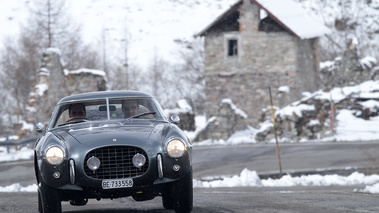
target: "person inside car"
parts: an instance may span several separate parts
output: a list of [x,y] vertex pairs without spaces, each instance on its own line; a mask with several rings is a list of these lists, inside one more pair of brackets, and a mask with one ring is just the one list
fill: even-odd
[[69,107],[69,115],[70,119],[65,122],[69,122],[76,119],[86,119],[86,111],[85,107],[83,103],[77,103],[75,104],[71,104]]
[[139,111],[139,107],[138,102],[136,99],[129,99],[127,100],[123,100],[122,103],[122,110],[124,114],[124,118],[128,118],[132,116],[137,115]]

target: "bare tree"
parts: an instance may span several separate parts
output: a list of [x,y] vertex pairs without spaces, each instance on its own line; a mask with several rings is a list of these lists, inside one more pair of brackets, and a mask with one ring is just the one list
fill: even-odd
[[148,70],[143,79],[145,85],[149,85],[149,89],[152,95],[157,98],[160,103],[165,107],[168,107],[174,105],[176,100],[177,100],[173,85],[172,77],[171,72],[172,71],[171,64],[163,59],[158,55],[159,53],[155,50],[153,58],[151,63],[148,68]]
[[204,112],[204,98],[205,100],[204,91],[205,86],[204,73],[204,65],[203,61],[204,53],[203,38],[199,38],[191,41],[177,40],[175,41],[181,48],[178,54],[179,61],[183,61],[180,65],[175,68],[174,73],[176,77],[175,89],[180,92],[180,96],[185,99],[190,104],[194,111],[200,114]]
[[379,8],[376,2],[369,0],[365,1],[347,0],[332,0],[328,1],[322,0],[295,0],[298,2],[308,11],[320,18],[321,21],[332,30],[332,33],[320,39],[321,49],[320,57],[322,61],[328,60],[332,60],[337,56],[341,55],[345,49],[348,41],[355,37],[359,40],[359,50],[361,54],[368,55],[379,58],[378,50],[379,46],[377,41],[379,38]]
[[38,55],[38,44],[34,38],[33,40],[32,35],[27,36],[21,36],[18,40],[14,41],[10,37],[4,44],[5,47],[1,55],[2,55],[0,62],[1,65],[3,78],[1,78],[1,83],[6,90],[14,97],[15,101],[14,105],[10,107],[19,109],[19,114],[23,115],[23,110],[26,107],[31,89],[31,85],[33,85],[36,79],[36,71],[38,67],[39,63],[39,57],[32,57]]
[[[99,54],[90,46],[82,43],[79,25],[74,23],[67,12],[67,8],[63,0],[38,0],[29,2],[30,8],[32,12],[27,24],[21,27],[19,38],[9,38],[3,42],[4,47],[0,53],[0,63],[1,73],[0,86],[8,96],[6,101],[0,103],[0,109],[3,115],[2,119],[9,119],[17,115],[18,121],[9,120],[3,123],[19,122],[19,120],[26,117],[25,111],[29,100],[29,95],[36,82],[37,75],[37,71],[40,65],[40,60],[43,50],[50,47],[55,47],[61,50],[63,61],[65,61],[66,68],[71,70],[85,67],[94,69],[99,68]],[[10,116],[4,116],[5,113]]]

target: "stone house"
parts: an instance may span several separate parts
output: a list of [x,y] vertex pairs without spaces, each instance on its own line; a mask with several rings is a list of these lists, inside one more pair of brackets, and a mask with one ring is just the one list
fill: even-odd
[[[206,98],[205,108],[207,117],[210,118],[216,114],[220,103],[223,99],[231,99],[234,104],[248,115],[247,121],[251,124],[257,124],[261,110],[270,104],[268,87],[271,88],[274,100],[274,105],[282,106],[300,98],[303,91],[316,91],[320,85],[318,51],[318,37],[330,31],[323,25],[305,15],[299,5],[289,0],[240,0],[215,20],[207,27],[195,36],[204,36],[205,53],[204,66],[205,64]],[[290,88],[285,92],[278,88]]]

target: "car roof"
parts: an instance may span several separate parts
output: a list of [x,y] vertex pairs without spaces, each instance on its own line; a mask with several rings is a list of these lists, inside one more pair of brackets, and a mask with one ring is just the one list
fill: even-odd
[[61,99],[58,103],[59,104],[71,102],[90,100],[96,99],[109,98],[125,98],[130,97],[137,98],[154,97],[146,93],[138,91],[124,90],[119,90],[117,91],[105,91],[93,92],[77,94],[65,97]]

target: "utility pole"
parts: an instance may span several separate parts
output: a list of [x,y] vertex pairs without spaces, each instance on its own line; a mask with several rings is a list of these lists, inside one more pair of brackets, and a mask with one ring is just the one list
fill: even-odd
[[280,173],[280,177],[282,177],[282,169],[280,155],[279,147],[278,142],[276,130],[276,125],[274,112],[273,105],[271,90],[271,89],[272,88],[268,87],[269,91],[271,107],[271,112],[273,121],[274,131],[275,138],[276,142],[276,149],[278,160],[279,167]]

